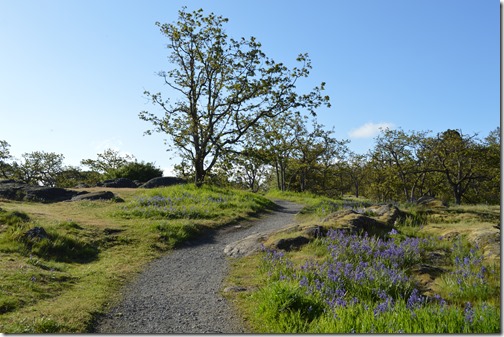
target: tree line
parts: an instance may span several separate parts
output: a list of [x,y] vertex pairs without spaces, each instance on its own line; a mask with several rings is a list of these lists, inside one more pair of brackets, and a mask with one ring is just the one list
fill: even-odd
[[[307,191],[336,198],[345,195],[363,196],[381,202],[398,201],[413,202],[426,195],[438,198],[446,202],[460,203],[500,203],[500,126],[483,139],[478,138],[476,134],[468,135],[459,130],[447,130],[434,135],[429,131],[411,131],[384,129],[375,139],[375,146],[365,154],[358,154],[349,150],[347,141],[339,141],[315,122],[307,129],[308,124],[295,124],[301,120],[296,118],[282,121],[277,121],[268,127],[258,128],[246,142],[242,153],[224,158],[219,162],[216,182],[255,190],[274,188],[284,191]],[[189,165],[178,166],[179,173],[190,177]],[[290,126],[285,128],[281,127],[282,122]]]
[[10,144],[4,140],[0,140],[0,179],[11,180],[33,185],[68,188],[82,184],[93,186],[100,182],[108,179],[125,178],[145,182],[153,178],[162,176],[163,172],[160,168],[156,167],[154,163],[139,161],[132,155],[121,155],[117,150],[107,149],[97,155],[97,159],[81,159],[81,165],[85,167],[64,165],[64,155],[52,152],[38,151],[23,154],[21,159],[14,158],[10,152]]

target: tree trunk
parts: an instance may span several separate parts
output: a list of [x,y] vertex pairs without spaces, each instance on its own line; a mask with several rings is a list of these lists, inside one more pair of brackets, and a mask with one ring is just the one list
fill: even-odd
[[198,188],[202,186],[203,185],[206,173],[204,169],[204,160],[201,158],[197,157],[194,162],[195,172],[195,184]]
[[456,205],[460,205],[461,203],[462,194],[461,189],[459,185],[454,185],[453,188],[455,200]]

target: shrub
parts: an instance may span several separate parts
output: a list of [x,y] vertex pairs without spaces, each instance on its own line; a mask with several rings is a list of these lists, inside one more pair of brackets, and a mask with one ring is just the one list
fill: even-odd
[[162,176],[163,172],[160,168],[155,167],[153,163],[145,162],[130,162],[120,167],[121,168],[111,170],[106,173],[106,179],[127,178],[133,180],[137,180],[142,182],[146,182],[154,178]]

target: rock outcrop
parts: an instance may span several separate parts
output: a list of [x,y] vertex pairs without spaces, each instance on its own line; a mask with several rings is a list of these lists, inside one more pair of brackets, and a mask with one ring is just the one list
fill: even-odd
[[153,188],[160,187],[169,186],[186,183],[186,180],[180,178],[174,177],[156,177],[141,185],[138,187],[145,188]]
[[109,191],[100,191],[98,192],[93,192],[89,193],[87,192],[81,193],[72,197],[71,201],[90,200],[110,200],[114,199],[117,201],[125,201],[115,196],[115,194]]
[[343,211],[338,211],[327,216],[322,222],[322,226],[333,229],[336,229],[348,231],[352,233],[359,233],[366,232],[370,235],[383,236],[387,235],[393,228],[393,226],[384,221],[380,221],[371,217],[357,212],[353,210],[341,210]]
[[116,179],[106,180],[102,182],[99,186],[113,188],[136,188],[138,187],[136,183],[132,180],[127,178],[118,178]]
[[90,200],[109,200],[113,199],[117,201],[123,201],[119,198],[109,191],[92,192],[91,193],[84,191],[79,192],[62,188],[38,186],[31,185],[15,181],[10,180],[6,181],[0,181],[0,198],[19,201],[24,201],[48,203],[67,201]]
[[0,182],[0,198],[21,201],[29,201],[47,203],[64,201],[69,200],[74,196],[78,194],[78,192],[61,188],[29,185],[21,182],[3,181],[5,182]]
[[224,249],[224,254],[228,256],[235,257],[240,257],[247,256],[253,253],[260,251],[262,247],[262,243],[267,239],[267,235],[259,233],[257,233],[248,236],[238,241],[228,244]]

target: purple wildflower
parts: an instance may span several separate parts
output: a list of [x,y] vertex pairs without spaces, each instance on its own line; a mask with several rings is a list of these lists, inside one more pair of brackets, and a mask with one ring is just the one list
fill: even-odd
[[415,288],[410,295],[407,301],[407,308],[409,308],[411,310],[415,308],[419,308],[424,301],[424,297],[418,293],[420,292]]
[[465,306],[464,312],[465,314],[465,320],[470,324],[472,324],[474,317],[474,312],[473,310],[470,302],[467,302]]

